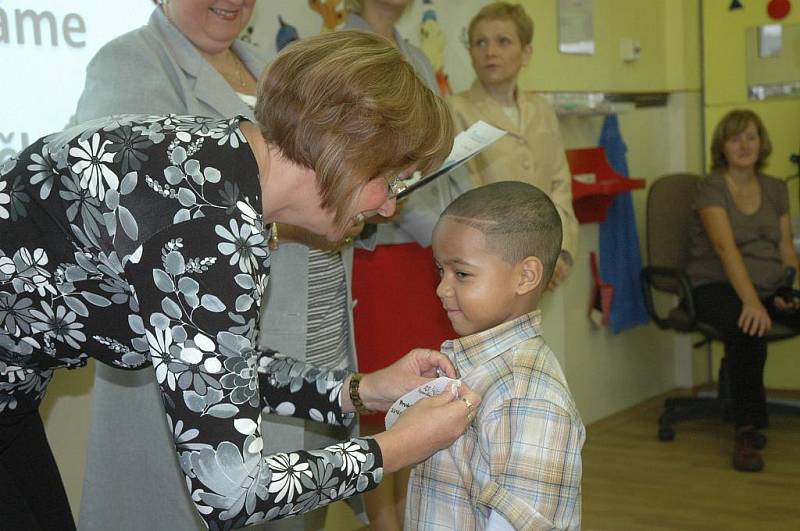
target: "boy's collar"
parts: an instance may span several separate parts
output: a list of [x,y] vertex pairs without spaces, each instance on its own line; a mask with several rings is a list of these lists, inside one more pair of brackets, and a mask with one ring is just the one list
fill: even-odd
[[537,309],[508,322],[502,323],[490,329],[456,339],[445,341],[441,347],[441,351],[447,355],[456,366],[462,376],[474,368],[486,363],[498,355],[503,353],[522,341],[541,335],[541,310]]

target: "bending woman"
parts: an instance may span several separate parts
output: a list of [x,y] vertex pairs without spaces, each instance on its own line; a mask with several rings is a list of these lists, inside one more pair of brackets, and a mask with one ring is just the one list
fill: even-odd
[[[152,362],[191,498],[208,527],[231,528],[302,513],[374,487],[383,475],[423,459],[454,441],[471,421],[470,408],[447,392],[412,407],[392,429],[369,438],[356,438],[318,450],[263,455],[262,413],[290,415],[333,424],[348,424],[357,409],[386,410],[395,399],[441,370],[454,377],[453,365],[439,352],[416,349],[388,368],[365,376],[316,368],[269,349],[256,349],[259,303],[269,277],[269,234],[263,223],[275,221],[293,224],[335,241],[366,216],[393,214],[397,180],[440,164],[452,145],[452,127],[443,102],[422,84],[397,50],[381,38],[360,32],[340,32],[312,38],[289,47],[260,79],[256,109],[257,125],[241,117],[223,120],[186,116],[116,116],[41,139],[4,165],[0,174],[0,295],[4,302],[0,334],[0,400],[3,415],[34,416],[54,369],[83,366],[89,356],[123,369]],[[18,518],[23,526],[35,523],[35,510],[18,509],[3,518]],[[480,398],[462,386],[462,396],[474,403]]]
[[[270,9],[270,3],[255,4],[254,0],[203,2],[192,0],[159,1],[146,25],[109,42],[95,55],[87,69],[87,82],[75,112],[78,123],[114,114],[188,114],[219,118],[241,115],[253,120],[257,79],[268,63],[261,50],[236,38],[248,24],[255,8]],[[182,493],[180,470],[171,450],[174,434],[168,432],[158,412],[162,409],[158,388],[148,371],[119,371],[99,363],[92,393],[92,421],[80,521],[89,528],[113,528],[122,516],[137,524],[127,530],[151,531],[156,519],[164,529],[198,527],[194,509]],[[260,343],[326,369],[356,369],[350,293],[352,246],[332,250],[332,243],[282,224],[272,235],[271,277],[260,318]],[[325,426],[292,418],[267,417],[262,420],[270,434],[266,451],[321,447],[351,436],[352,427]],[[149,446],[127,450],[131,460],[122,462],[110,441],[123,441],[135,436],[148,436]],[[309,527],[324,528],[325,510],[305,515]],[[282,531],[305,529],[301,518],[277,524]],[[153,465],[149,471],[130,463],[138,458],[147,458]],[[116,501],[132,488],[141,493],[123,504]],[[170,511],[141,511],[148,503],[157,508],[171,507]],[[129,409],[125,417],[118,412]]]
[[687,272],[692,282],[697,318],[714,326],[724,336],[725,364],[730,385],[735,432],[733,467],[743,471],[761,471],[765,465],[759,451],[766,443],[766,437],[756,430],[768,427],[768,423],[763,375],[767,352],[766,334],[775,320],[800,330],[800,315],[793,301],[785,300],[776,293],[785,283],[787,266],[798,271],[798,259],[793,246],[787,187],[784,182],[761,172],[771,151],[771,142],[761,119],[750,110],[735,110],[724,116],[715,129],[711,146],[712,172],[700,184],[694,199],[694,215],[691,222],[691,254]]

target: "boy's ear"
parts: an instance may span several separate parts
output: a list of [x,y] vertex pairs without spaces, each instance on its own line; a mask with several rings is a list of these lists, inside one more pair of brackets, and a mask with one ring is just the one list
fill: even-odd
[[542,262],[538,257],[530,256],[523,259],[518,265],[520,274],[516,292],[519,295],[525,295],[537,289],[541,284],[543,279],[544,267]]

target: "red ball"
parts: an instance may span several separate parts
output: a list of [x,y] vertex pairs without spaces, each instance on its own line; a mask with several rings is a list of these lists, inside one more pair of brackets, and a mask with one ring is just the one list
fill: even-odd
[[767,10],[768,14],[771,18],[775,20],[779,20],[785,18],[789,13],[791,9],[791,5],[790,0],[772,0],[768,3]]

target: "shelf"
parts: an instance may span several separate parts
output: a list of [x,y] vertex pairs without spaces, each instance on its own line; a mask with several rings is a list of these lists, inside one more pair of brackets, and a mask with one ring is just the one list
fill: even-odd
[[667,104],[668,93],[662,92],[636,93],[575,92],[539,92],[539,94],[548,99],[553,106],[557,115],[561,117],[574,116],[587,116],[617,114],[632,111],[638,108],[647,107],[663,107]]

